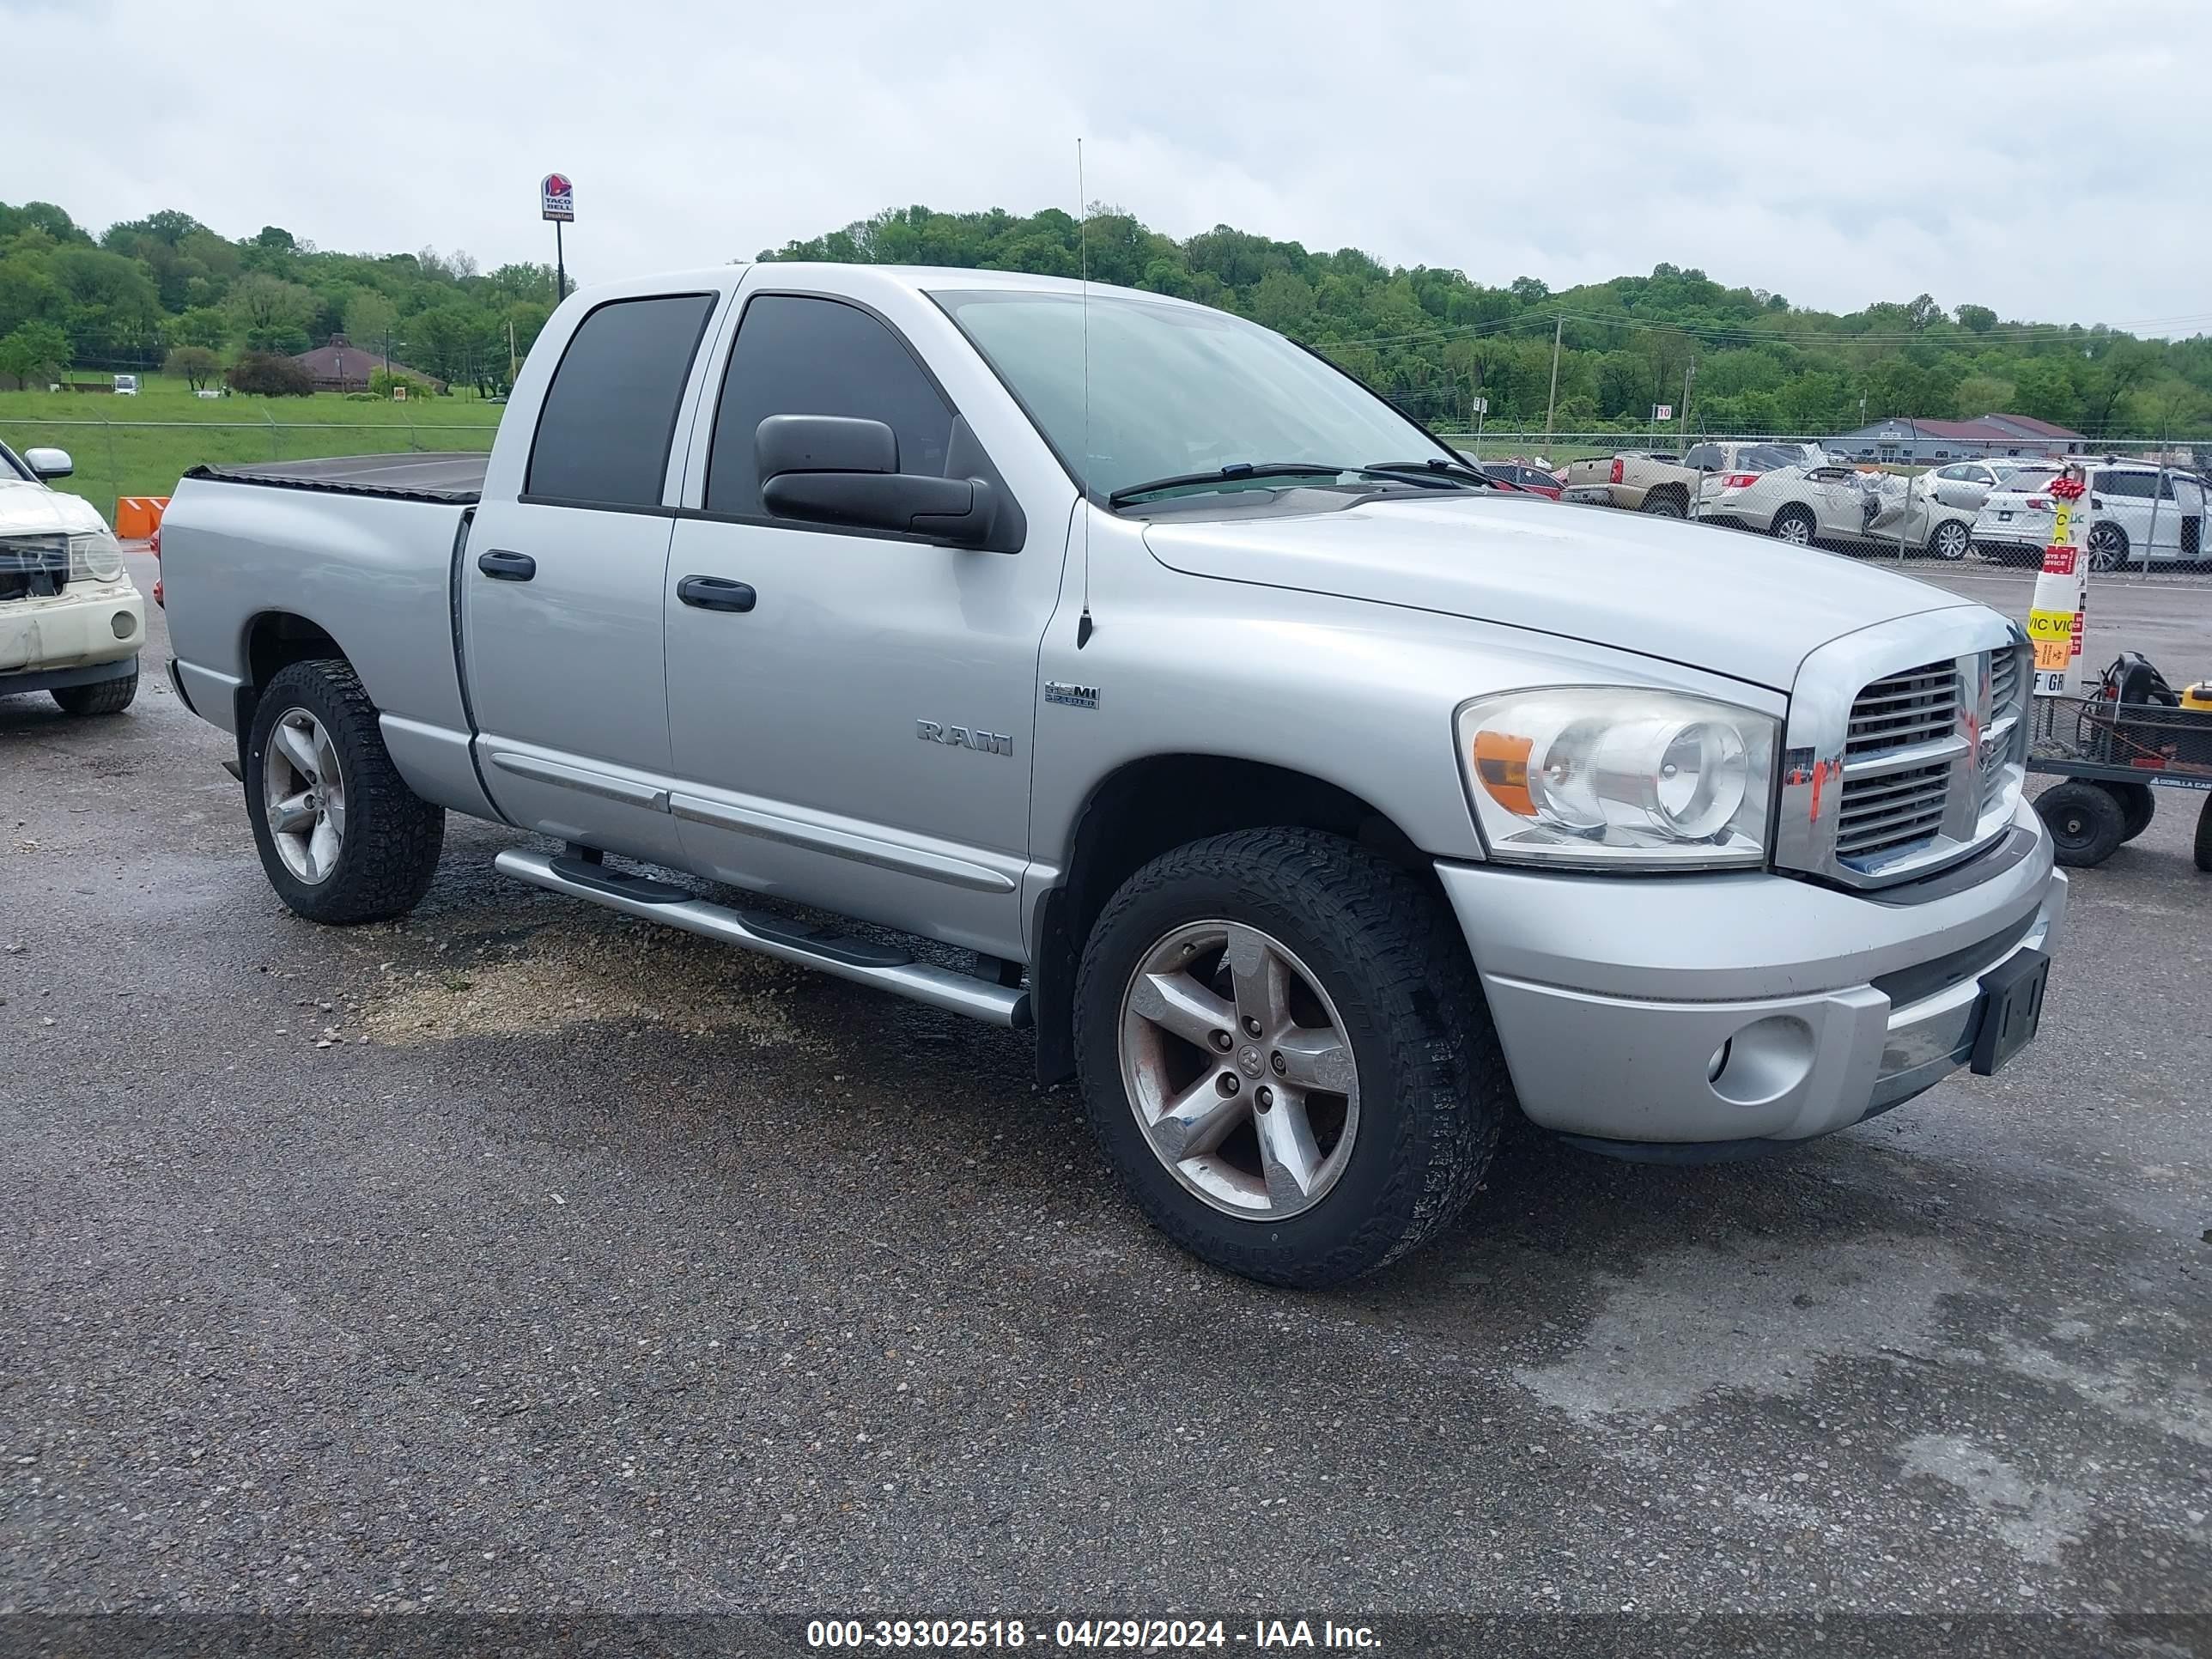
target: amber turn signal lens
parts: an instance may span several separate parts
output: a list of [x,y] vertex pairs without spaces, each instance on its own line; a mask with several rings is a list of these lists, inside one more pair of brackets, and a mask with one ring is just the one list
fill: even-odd
[[1476,732],[1472,747],[1475,776],[1488,794],[1508,811],[1520,817],[1534,817],[1536,811],[1529,789],[1528,764],[1533,745],[1529,738],[1486,730]]

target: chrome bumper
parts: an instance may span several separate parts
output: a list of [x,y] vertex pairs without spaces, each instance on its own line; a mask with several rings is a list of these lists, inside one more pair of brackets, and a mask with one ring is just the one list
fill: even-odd
[[1492,866],[1440,864],[1437,871],[1469,942],[1522,1108],[1534,1121],[1562,1133],[1611,1142],[1668,1145],[1798,1140],[1846,1127],[1923,1091],[1969,1060],[1978,1022],[1981,975],[2023,949],[2052,950],[2062,935],[2069,886],[2032,808],[2021,805],[2006,864],[1969,885],[1929,881],[1937,896],[1900,903],[1897,893],[1864,896],[1786,877],[1756,875],[1640,879],[1547,875]]

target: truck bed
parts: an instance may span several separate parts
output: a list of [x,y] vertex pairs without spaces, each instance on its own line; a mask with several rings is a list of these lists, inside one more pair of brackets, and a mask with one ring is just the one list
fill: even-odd
[[201,465],[185,473],[185,477],[450,505],[472,505],[479,501],[489,456],[478,452],[403,454],[376,454],[230,466]]

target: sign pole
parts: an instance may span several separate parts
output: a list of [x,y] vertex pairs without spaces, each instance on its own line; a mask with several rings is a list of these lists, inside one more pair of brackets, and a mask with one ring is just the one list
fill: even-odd
[[566,299],[565,258],[563,244],[563,225],[574,220],[573,182],[567,175],[553,172],[541,179],[541,217],[556,224],[556,306]]
[[562,240],[562,222],[556,219],[556,304],[565,298],[565,265]]

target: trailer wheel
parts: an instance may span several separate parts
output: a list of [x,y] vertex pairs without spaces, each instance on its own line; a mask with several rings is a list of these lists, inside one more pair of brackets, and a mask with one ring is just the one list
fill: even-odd
[[2093,867],[2104,862],[2125,840],[2125,813],[2120,800],[2108,788],[2095,783],[2069,780],[2042,793],[2033,803],[2053,840],[2057,862],[2067,867]]
[[2201,811],[2194,838],[2194,861],[2198,871],[2212,873],[2212,795],[2209,795]]
[[2123,842],[2132,842],[2147,830],[2154,817],[2156,805],[2154,791],[2148,784],[2139,782],[2120,782],[2105,785],[2121,803],[2124,815]]

